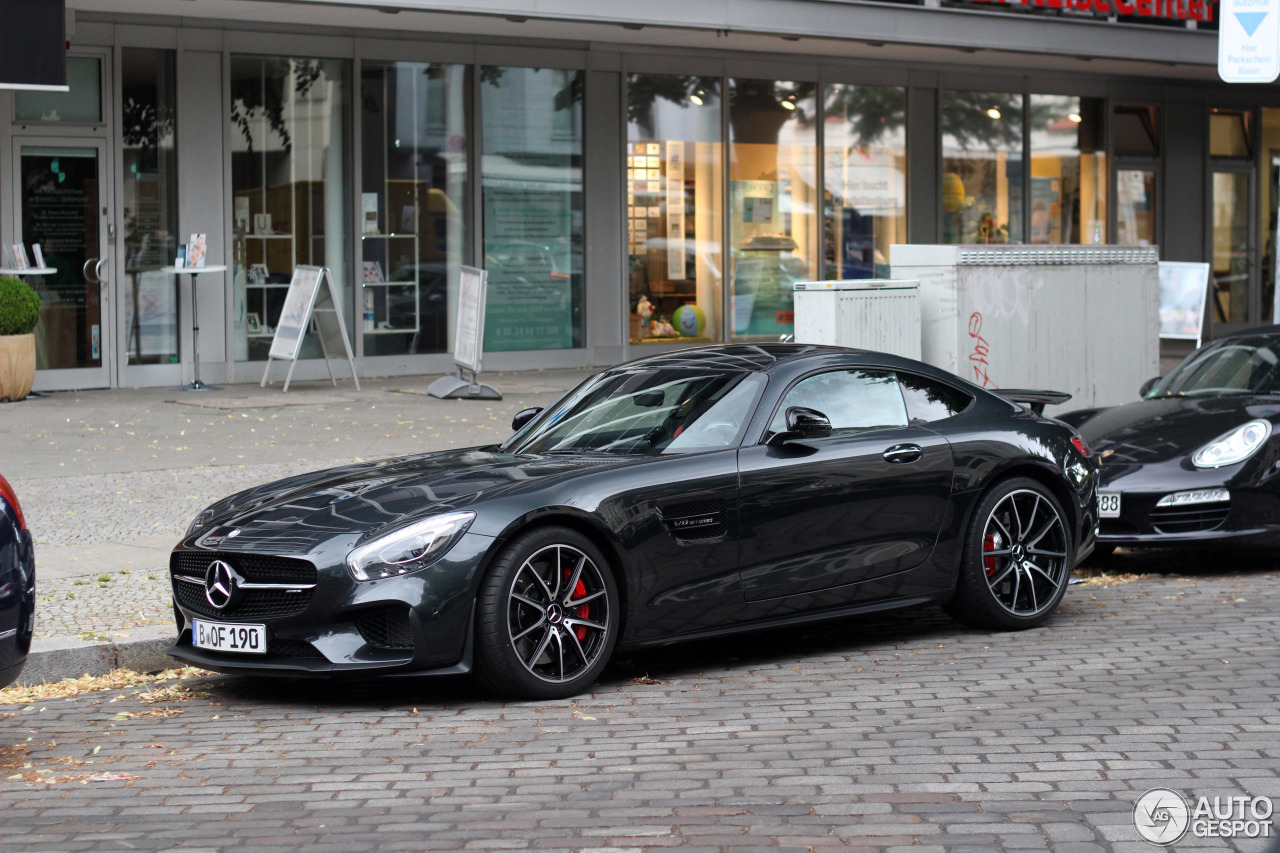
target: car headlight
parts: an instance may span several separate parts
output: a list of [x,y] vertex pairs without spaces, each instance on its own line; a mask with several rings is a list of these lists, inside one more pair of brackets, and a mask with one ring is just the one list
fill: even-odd
[[208,524],[215,514],[212,508],[206,508],[196,515],[189,525],[185,537],[189,537]]
[[346,558],[347,566],[357,581],[370,581],[403,574],[424,568],[445,554],[464,534],[477,515],[473,512],[458,512],[424,519],[381,535],[354,549]]
[[1272,427],[1269,421],[1259,419],[1251,421],[1226,433],[1198,450],[1192,458],[1193,465],[1198,468],[1216,468],[1240,462],[1248,458],[1262,446],[1271,435]]

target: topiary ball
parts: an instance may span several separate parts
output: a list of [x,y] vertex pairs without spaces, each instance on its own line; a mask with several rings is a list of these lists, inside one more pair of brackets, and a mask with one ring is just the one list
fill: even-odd
[[23,335],[31,333],[39,321],[40,298],[32,288],[22,280],[6,276],[0,276],[0,336]]

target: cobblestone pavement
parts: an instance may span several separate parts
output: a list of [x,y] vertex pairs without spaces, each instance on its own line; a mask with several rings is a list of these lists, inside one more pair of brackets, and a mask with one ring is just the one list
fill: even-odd
[[[1130,822],[1134,801],[1145,790],[1162,784],[1190,796],[1263,795],[1280,799],[1280,657],[1275,652],[1280,586],[1274,573],[1160,578],[1111,587],[1075,586],[1048,627],[1024,633],[990,634],[960,629],[934,610],[640,652],[614,664],[592,693],[570,702],[504,704],[487,698],[465,680],[369,684],[254,680],[217,676],[186,682],[200,694],[186,701],[147,701],[138,688],[0,708],[0,834],[7,848],[25,850],[364,850],[497,849],[716,850],[783,849],[1148,851]],[[1176,848],[1262,850],[1261,842],[1187,840]]]

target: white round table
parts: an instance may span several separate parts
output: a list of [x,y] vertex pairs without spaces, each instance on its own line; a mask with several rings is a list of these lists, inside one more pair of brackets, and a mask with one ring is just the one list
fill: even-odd
[[174,390],[195,391],[210,391],[223,390],[219,387],[210,386],[200,382],[200,363],[198,339],[199,325],[197,306],[197,276],[206,273],[225,272],[228,266],[223,265],[207,265],[200,267],[180,267],[168,266],[161,268],[161,272],[179,275],[188,274],[191,279],[192,301],[194,379],[192,383],[175,388]]

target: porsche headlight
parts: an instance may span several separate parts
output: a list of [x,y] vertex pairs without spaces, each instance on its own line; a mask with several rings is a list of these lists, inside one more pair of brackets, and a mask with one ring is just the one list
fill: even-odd
[[1259,449],[1271,435],[1272,429],[1270,422],[1265,420],[1253,420],[1219,437],[1197,451],[1192,458],[1193,465],[1198,468],[1216,468],[1237,463],[1246,459]]
[[212,508],[206,508],[196,515],[189,525],[186,533],[186,537],[190,537],[209,522],[215,514]]
[[345,560],[356,581],[370,581],[408,573],[424,568],[445,554],[463,535],[477,515],[473,512],[458,512],[424,519],[381,535],[354,549]]

